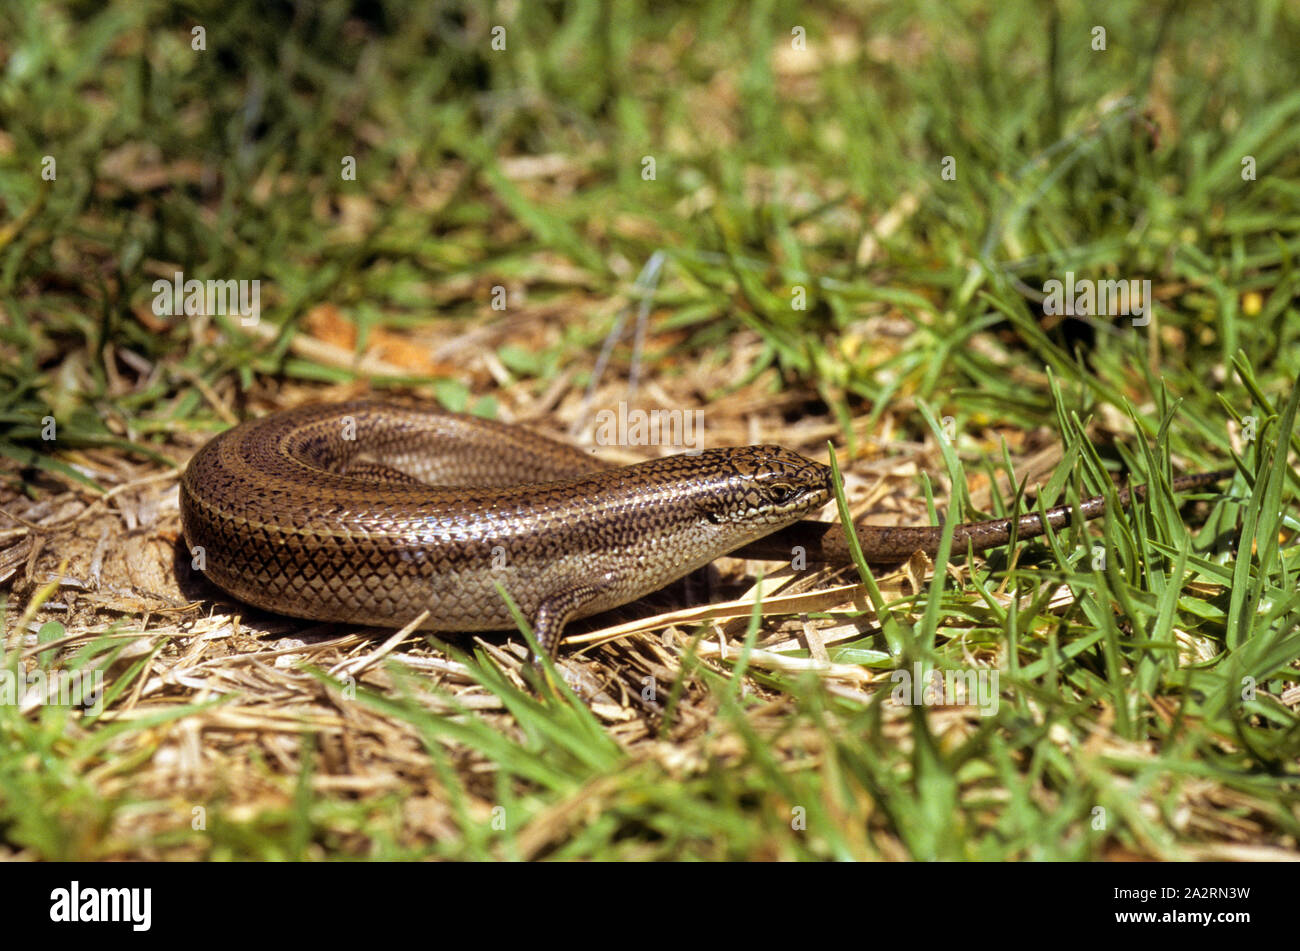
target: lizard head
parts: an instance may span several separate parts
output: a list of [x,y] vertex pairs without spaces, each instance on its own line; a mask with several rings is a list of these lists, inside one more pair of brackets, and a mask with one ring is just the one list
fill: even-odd
[[772,444],[705,451],[702,455],[716,454],[714,491],[702,497],[702,505],[709,520],[715,523],[752,525],[763,529],[762,534],[792,523],[819,510],[832,496],[831,469],[787,449]]

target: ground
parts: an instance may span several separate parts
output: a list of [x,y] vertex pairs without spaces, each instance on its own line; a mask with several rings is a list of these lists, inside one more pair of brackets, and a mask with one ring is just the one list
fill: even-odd
[[[124,3],[14,5],[0,25],[0,574],[8,683],[102,683],[94,705],[0,690],[0,856],[8,858],[1247,859],[1293,857],[1300,828],[1300,602],[1296,538],[1300,105],[1294,61],[1300,22],[1293,7],[1110,3],[1101,17],[1082,4],[544,4],[198,5],[188,14]],[[521,634],[433,638],[288,619],[239,606],[190,571],[176,510],[178,469],[206,438],[240,419],[294,404],[391,390],[593,444],[600,410],[699,410],[708,446],[776,442],[825,462],[833,444],[850,508],[884,524],[936,523],[1088,496],[1121,474],[1158,484],[1171,473],[1237,465],[1236,478],[1189,500],[1157,489],[1149,506],[936,571],[926,559],[877,573],[725,560],[656,596],[572,627],[561,656],[581,696],[531,693],[520,678]],[[166,306],[174,277],[257,283],[257,313],[178,313]],[[1051,292],[1074,282],[1134,281],[1132,298],[1088,314],[1058,313]],[[997,687],[981,704],[923,691],[934,668]],[[611,462],[635,462],[671,446],[599,445]]]

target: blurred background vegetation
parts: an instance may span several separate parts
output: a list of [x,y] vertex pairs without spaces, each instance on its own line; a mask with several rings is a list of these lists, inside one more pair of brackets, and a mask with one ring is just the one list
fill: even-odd
[[[1007,425],[1040,423],[1049,401],[1006,375],[1005,359],[1052,366],[1087,393],[1139,395],[1159,376],[1184,395],[1223,381],[1238,348],[1280,380],[1294,379],[1300,356],[1294,312],[1299,122],[1295,6],[1113,3],[1100,18],[1086,4],[528,3],[12,4],[4,12],[0,98],[0,311],[4,316],[3,414],[21,442],[29,412],[86,408],[73,428],[89,438],[120,414],[133,433],[165,432],[198,404],[189,377],[249,385],[257,374],[340,379],[348,372],[295,357],[290,345],[313,307],[327,301],[360,331],[345,341],[360,351],[380,328],[409,328],[432,316],[482,318],[494,285],[525,290],[530,304],[579,297],[566,333],[505,350],[508,368],[543,378],[609,330],[616,308],[606,305],[658,250],[671,256],[658,301],[675,347],[650,353],[668,360],[723,348],[738,329],[758,332],[767,344],[749,370],[774,365],[835,401],[846,393],[871,408],[902,392],[949,401],[960,423],[990,408]],[[1153,278],[1163,318],[1151,334],[1066,320],[1035,331],[1043,282],[1070,270],[1100,278]],[[151,283],[181,269],[187,277],[261,279],[270,336],[223,323],[216,339],[192,321],[150,319]],[[102,362],[113,349],[134,351],[159,371],[116,392]],[[999,360],[961,345],[992,328]],[[900,318],[901,330],[877,341],[867,318]],[[1081,341],[1092,365],[1080,375],[1071,352]],[[455,376],[413,361],[414,378]],[[807,288],[807,311],[791,308],[794,287]],[[55,182],[41,179],[47,155],[58,165]],[[1242,157],[1253,157],[1257,177],[1243,181]],[[355,158],[355,181],[343,178],[344,156]],[[956,179],[940,177],[947,156]]]

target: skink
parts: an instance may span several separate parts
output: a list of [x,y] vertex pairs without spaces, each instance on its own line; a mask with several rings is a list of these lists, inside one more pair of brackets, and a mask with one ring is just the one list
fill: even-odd
[[[428,609],[424,629],[473,632],[515,627],[497,583],[531,622],[541,649],[553,653],[566,623],[640,598],[728,553],[789,558],[793,544],[804,545],[810,561],[848,562],[848,545],[839,526],[802,520],[832,498],[831,469],[778,445],[711,449],[615,468],[583,452],[517,426],[392,401],[368,400],[296,408],[236,426],[212,439],[193,456],[180,481],[182,528],[197,564],[216,585],[248,604],[299,618],[399,627]],[[936,553],[942,528],[855,526],[867,560],[895,564],[918,551]],[[1008,543],[1013,534],[1011,519],[958,525],[952,551],[983,550]],[[1187,475],[1173,481],[1175,491],[1210,485],[1231,471]],[[1019,517],[1013,533],[1024,540],[1044,533],[1038,514]],[[1075,517],[1068,505],[1047,510],[1049,523],[1058,528]],[[1090,519],[1105,510],[1103,497],[1082,501],[1079,514]]]

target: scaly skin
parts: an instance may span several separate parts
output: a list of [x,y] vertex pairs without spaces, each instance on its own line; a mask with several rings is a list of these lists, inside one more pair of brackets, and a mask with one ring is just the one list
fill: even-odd
[[[444,631],[511,629],[515,623],[496,585],[506,590],[533,626],[542,650],[552,653],[567,622],[635,600],[728,553],[788,559],[794,545],[802,545],[810,561],[849,562],[847,541],[836,525],[801,520],[831,499],[831,469],[778,446],[705,449],[616,469],[576,449],[518,427],[393,401],[369,400],[298,408],[246,423],[218,435],[195,454],[181,478],[182,531],[209,579],[239,599],[265,609],[303,618],[399,627],[427,609],[423,628]],[[937,552],[942,528],[855,526],[867,561],[897,563],[919,551]],[[1010,542],[1010,519],[958,525],[952,551],[983,550]],[[1210,485],[1231,471],[1184,476],[1172,484],[1176,491]],[[1019,517],[1016,538],[1031,538],[1045,531],[1037,514]],[[1102,514],[1106,501],[1098,497],[1083,501],[1078,512],[1086,519]],[[1058,528],[1075,516],[1067,505],[1048,510],[1048,522]]]
[[515,623],[496,587],[499,583],[532,622],[541,648],[552,651],[566,622],[635,600],[745,544],[819,510],[830,497],[830,470],[778,446],[704,450],[612,469],[578,451],[517,428],[466,416],[387,402],[359,402],[294,409],[235,427],[211,440],[192,458],[181,480],[182,528],[192,551],[201,548],[207,577],[230,594],[253,605],[302,618],[400,627],[428,609],[424,629],[470,631],[512,628]]

